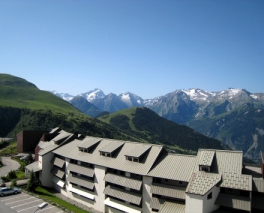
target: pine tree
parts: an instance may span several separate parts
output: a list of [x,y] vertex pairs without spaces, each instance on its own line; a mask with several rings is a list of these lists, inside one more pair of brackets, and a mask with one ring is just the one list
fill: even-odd
[[26,160],[27,164],[28,165],[34,162],[34,158],[33,158],[32,154],[30,154],[28,155]]
[[26,190],[30,192],[35,192],[36,188],[39,186],[39,181],[35,175],[36,174],[32,172],[34,171],[31,171],[30,176],[30,178],[27,184],[27,186]]

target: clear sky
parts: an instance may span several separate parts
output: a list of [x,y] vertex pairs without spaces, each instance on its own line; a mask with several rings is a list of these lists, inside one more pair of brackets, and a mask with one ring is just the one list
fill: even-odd
[[22,0],[0,0],[0,73],[6,73],[21,77],[33,83],[42,90],[54,90],[75,95],[97,88],[102,89],[105,94],[112,92],[118,95],[123,92],[131,92],[140,96],[145,99],[167,94],[177,89],[199,88],[209,91],[219,91],[230,87],[246,89],[250,92],[264,92],[264,0],[198,0],[189,1],[185,0],[75,0]]

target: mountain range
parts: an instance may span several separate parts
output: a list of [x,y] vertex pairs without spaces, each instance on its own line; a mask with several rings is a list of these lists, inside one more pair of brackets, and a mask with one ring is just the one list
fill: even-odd
[[[106,115],[105,111],[103,117],[108,116],[112,119],[109,123],[105,119],[100,120],[85,114],[67,102],[49,92],[40,90],[33,84],[21,78],[6,74],[0,74],[0,137],[15,137],[20,131],[27,130],[50,130],[51,128],[58,127],[72,133],[112,139],[118,139],[126,141],[133,141],[137,142],[161,144],[168,148],[172,152],[191,154],[196,153],[199,148],[226,149],[231,149],[219,141],[203,135],[184,125],[179,125],[161,117],[151,110],[144,107],[136,107],[128,109],[124,109],[122,116],[113,117],[115,114]],[[83,101],[78,101],[78,97],[72,98],[71,102],[75,99],[81,107],[87,107],[92,110],[97,110],[95,106],[80,96]],[[100,93],[92,95],[85,94],[85,98],[95,99],[99,97]]]
[[[117,95],[112,93],[105,95],[102,90],[96,89],[74,96],[63,93],[51,92],[69,102],[83,112],[95,117],[102,114],[111,113],[124,109],[132,107],[146,107],[152,110],[161,116],[176,123],[186,125],[205,135],[219,140],[236,150],[242,150],[247,157],[257,160],[259,157],[259,152],[264,150],[264,93],[251,93],[244,89],[237,89],[231,88],[217,92],[210,92],[200,89],[195,88],[186,90],[182,89],[176,90],[168,94],[151,99],[143,99],[139,96],[128,92]],[[81,101],[87,104],[87,101],[90,105],[86,108],[79,108],[76,102],[76,97]]]

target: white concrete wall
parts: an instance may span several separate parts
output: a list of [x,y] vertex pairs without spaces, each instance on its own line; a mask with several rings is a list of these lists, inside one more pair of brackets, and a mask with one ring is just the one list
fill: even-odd
[[147,213],[151,213],[150,201],[152,197],[152,193],[150,192],[153,179],[152,177],[144,176],[143,175],[143,180],[142,197],[142,212]]
[[49,187],[53,187],[53,183],[52,180],[53,174],[51,173],[50,172],[54,164],[50,163],[54,155],[52,152],[46,154],[41,157],[40,155],[38,160],[42,162],[42,171],[40,171],[40,173],[39,178],[43,186]]
[[[220,191],[220,187],[216,187],[215,185],[215,187],[205,194],[204,197],[205,197],[203,209],[205,213],[209,213],[219,208],[219,206],[214,204],[217,198],[218,194]],[[207,195],[211,193],[212,191],[212,199],[208,200],[207,199]]]
[[[191,194],[186,194],[186,203],[185,212],[188,213],[209,213],[219,208],[219,206],[214,204],[219,192],[220,192],[220,188],[215,186],[214,188],[207,192],[204,196]],[[212,199],[207,200],[207,195],[211,193],[212,191]]]
[[185,213],[203,213],[203,196],[191,194],[186,194],[186,200]]
[[105,187],[105,183],[104,179],[106,171],[106,168],[101,166],[95,165],[94,169],[95,175],[94,181],[95,185],[95,198],[94,209],[95,209],[101,212],[105,212],[105,207],[104,203],[105,197],[104,191]]

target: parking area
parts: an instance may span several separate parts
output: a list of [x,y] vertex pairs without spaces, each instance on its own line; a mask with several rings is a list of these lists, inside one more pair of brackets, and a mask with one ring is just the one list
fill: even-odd
[[27,194],[23,192],[19,194],[0,197],[0,208],[1,212],[8,212],[12,213],[13,212],[30,213],[34,212],[39,213],[37,212],[46,213],[60,213],[65,212],[60,209],[59,208],[49,204],[42,209],[38,209],[38,206],[44,202],[44,201],[40,199]]

